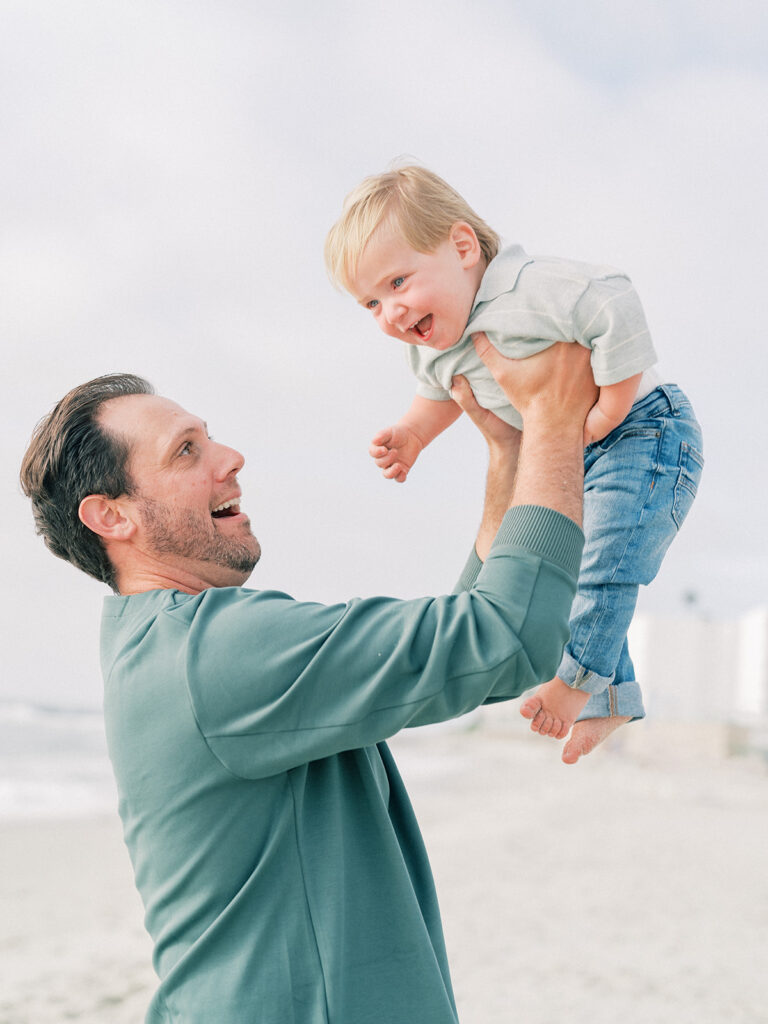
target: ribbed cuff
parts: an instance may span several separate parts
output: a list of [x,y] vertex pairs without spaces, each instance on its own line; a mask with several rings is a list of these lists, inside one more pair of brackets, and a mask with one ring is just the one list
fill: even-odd
[[476,581],[482,568],[483,563],[477,554],[474,546],[459,579],[454,589],[454,593],[470,590]]
[[584,542],[583,532],[571,519],[547,507],[531,505],[515,506],[507,511],[492,545],[491,554],[495,548],[502,546],[524,547],[550,562],[558,565],[575,578],[578,574]]

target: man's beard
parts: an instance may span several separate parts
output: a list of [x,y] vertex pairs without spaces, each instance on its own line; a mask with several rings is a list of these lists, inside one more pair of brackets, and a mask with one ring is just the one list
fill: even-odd
[[225,536],[216,529],[212,518],[204,519],[202,514],[187,508],[174,508],[144,496],[140,501],[140,511],[150,544],[157,554],[174,556],[209,563],[241,573],[248,577],[258,561],[261,553],[259,543],[249,530],[250,544],[232,537]]

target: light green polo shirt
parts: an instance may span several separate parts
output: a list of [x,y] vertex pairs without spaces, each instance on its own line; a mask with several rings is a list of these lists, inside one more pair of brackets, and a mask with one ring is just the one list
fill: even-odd
[[119,793],[119,811],[154,947],[154,964],[161,982],[145,1019],[157,1024],[456,1024],[456,1013],[431,870],[411,806],[385,740],[403,728],[450,719],[486,701],[507,700],[554,674],[566,638],[583,537],[573,522],[547,508],[523,507],[509,511],[485,565],[473,554],[463,577],[464,592],[409,601],[379,597],[330,606],[296,601],[283,593],[235,588],[209,589],[195,596],[168,589],[105,599],[101,643],[107,737]]
[[[418,381],[417,395],[442,402],[448,399],[453,376],[466,375],[478,403],[520,430],[523,421],[474,349],[471,336],[482,331],[499,351],[508,358],[524,359],[558,342],[576,342],[591,350],[591,365],[597,386],[613,384],[650,369],[657,360],[640,300],[628,277],[613,268],[549,257],[531,257],[519,246],[512,246],[499,253],[486,270],[477,293],[464,334],[450,349],[438,351],[425,346],[407,345],[407,360]],[[648,393],[660,380],[641,381],[637,399]]]

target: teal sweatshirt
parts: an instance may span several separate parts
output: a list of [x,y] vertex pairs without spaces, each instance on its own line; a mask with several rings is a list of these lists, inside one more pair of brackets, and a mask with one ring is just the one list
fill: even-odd
[[506,700],[554,674],[566,638],[583,537],[573,522],[550,510],[528,506],[509,511],[484,566],[473,554],[462,579],[464,589],[447,596],[409,600],[374,597],[332,606],[299,602],[280,592],[215,587],[193,596],[172,589],[106,598],[102,628],[106,730],[119,793],[119,811],[154,947],[154,966],[161,981],[145,1020],[155,1024],[449,1024],[457,1021],[437,901],[427,856],[407,795],[385,740],[401,729],[458,717],[484,702]]

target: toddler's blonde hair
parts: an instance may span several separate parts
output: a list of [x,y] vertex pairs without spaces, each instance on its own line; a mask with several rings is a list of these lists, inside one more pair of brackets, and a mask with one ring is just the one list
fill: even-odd
[[345,198],[341,216],[331,229],[325,242],[325,264],[332,282],[350,292],[360,258],[372,235],[385,218],[412,248],[423,253],[432,252],[449,237],[451,228],[458,221],[466,222],[474,229],[486,261],[490,262],[499,251],[500,237],[471,208],[459,193],[433,172],[416,165],[408,165],[366,178]]

